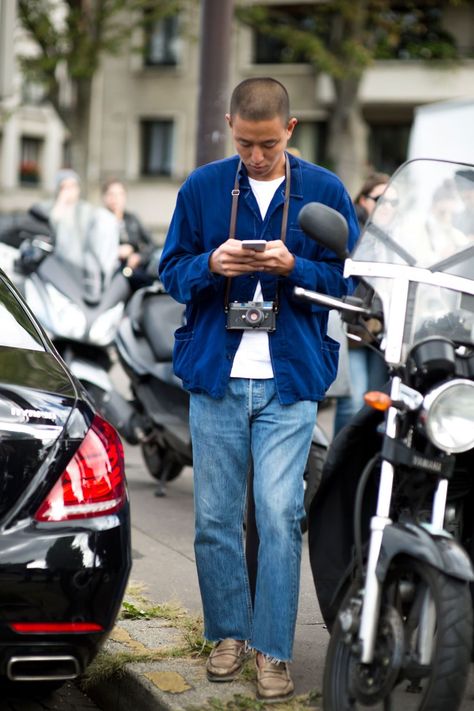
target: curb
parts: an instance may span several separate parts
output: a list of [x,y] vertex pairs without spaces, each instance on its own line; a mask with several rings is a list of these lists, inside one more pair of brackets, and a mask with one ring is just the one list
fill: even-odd
[[227,684],[213,684],[207,681],[203,660],[191,661],[187,659],[170,659],[151,664],[135,663],[129,664],[118,676],[104,680],[87,688],[88,696],[104,711],[130,711],[134,708],[138,711],[188,711],[216,707],[211,703],[217,699],[222,709],[237,697],[248,697],[250,705],[256,704],[255,697],[254,684],[239,679]]
[[174,707],[170,705],[149,687],[142,675],[133,669],[133,665],[128,665],[119,675],[88,685],[86,690],[87,694],[102,711],[130,711],[134,708],[138,711],[171,711]]
[[237,697],[245,697],[257,709],[262,707],[255,701],[255,683],[242,677],[226,684],[208,682],[205,665],[207,656],[177,656],[174,652],[184,641],[184,632],[166,621],[154,620],[120,620],[112,632],[101,653],[101,661],[107,669],[105,673],[85,675],[82,689],[103,711],[187,711],[209,708],[215,698],[223,708]]

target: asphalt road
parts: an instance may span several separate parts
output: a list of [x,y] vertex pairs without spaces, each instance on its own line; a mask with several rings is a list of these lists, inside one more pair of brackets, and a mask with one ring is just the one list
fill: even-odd
[[4,690],[0,690],[1,695],[0,702],[0,711],[100,711],[98,706],[95,704],[72,683],[67,683],[59,690],[46,697],[43,697],[25,690],[25,693],[12,695]]

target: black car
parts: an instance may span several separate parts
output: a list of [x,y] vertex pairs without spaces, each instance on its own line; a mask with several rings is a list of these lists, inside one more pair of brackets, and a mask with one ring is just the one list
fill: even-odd
[[130,517],[122,443],[113,427],[97,414],[86,392],[69,371],[9,280],[0,269],[0,682],[42,682],[49,688],[80,675],[91,661],[112,629],[121,605],[131,566]]

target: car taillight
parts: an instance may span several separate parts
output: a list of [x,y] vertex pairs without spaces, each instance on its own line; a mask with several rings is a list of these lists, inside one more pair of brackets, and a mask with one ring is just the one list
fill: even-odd
[[21,623],[9,623],[10,628],[17,633],[28,634],[64,634],[79,633],[102,632],[104,627],[96,623],[85,622],[50,623],[44,622],[31,622]]
[[34,519],[43,522],[67,521],[71,519],[88,518],[113,513],[122,507],[127,497],[125,476],[123,447],[117,432],[107,421],[96,415],[82,443],[63,473],[39,508]]

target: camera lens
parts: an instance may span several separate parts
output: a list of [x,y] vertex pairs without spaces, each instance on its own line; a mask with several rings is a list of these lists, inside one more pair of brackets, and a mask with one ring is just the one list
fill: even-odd
[[262,310],[257,308],[249,308],[246,312],[244,318],[247,324],[253,327],[257,327],[262,321],[264,317],[264,314]]

